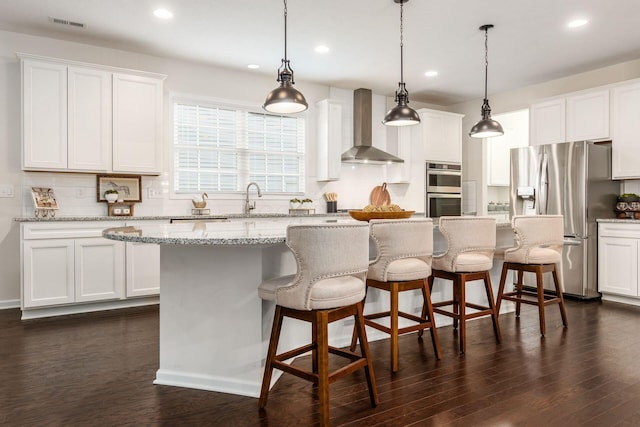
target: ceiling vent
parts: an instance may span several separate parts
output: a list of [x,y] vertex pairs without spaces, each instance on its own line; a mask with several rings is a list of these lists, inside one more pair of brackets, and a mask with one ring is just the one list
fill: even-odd
[[49,16],[49,20],[51,23],[69,26],[83,29],[86,28],[86,24],[78,22],[70,21],[58,18],[50,17]]

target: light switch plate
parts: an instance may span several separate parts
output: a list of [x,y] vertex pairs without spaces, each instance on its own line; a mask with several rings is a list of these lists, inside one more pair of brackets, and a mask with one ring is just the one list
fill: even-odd
[[149,187],[147,190],[147,197],[150,199],[158,199],[162,198],[162,195],[161,190],[155,188]]
[[9,184],[4,184],[6,185],[0,185],[0,197],[5,198],[10,198],[14,197],[14,186]]

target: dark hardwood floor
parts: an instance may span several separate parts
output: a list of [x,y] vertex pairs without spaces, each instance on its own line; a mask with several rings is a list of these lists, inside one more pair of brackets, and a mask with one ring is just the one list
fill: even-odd
[[[495,344],[490,318],[468,322],[467,354],[458,355],[456,339],[450,326],[439,328],[443,359],[436,362],[428,335],[420,342],[413,333],[400,339],[400,371],[394,375],[390,374],[388,340],[371,343],[380,401],[378,408],[370,408],[364,374],[358,373],[331,385],[331,425],[376,426],[640,426],[640,308],[611,303],[568,301],[567,305],[570,328],[562,329],[559,311],[554,305],[547,312],[547,336],[543,340],[539,334],[536,308],[524,306],[521,320],[508,313],[500,316],[503,344]],[[288,375],[282,377],[271,392],[266,411],[258,412],[257,399],[152,384],[158,362],[158,307],[152,307],[44,320],[21,322],[18,310],[0,310],[0,425],[5,426],[298,426],[309,426],[317,423],[315,389],[307,382]],[[295,363],[309,364],[308,356]]]

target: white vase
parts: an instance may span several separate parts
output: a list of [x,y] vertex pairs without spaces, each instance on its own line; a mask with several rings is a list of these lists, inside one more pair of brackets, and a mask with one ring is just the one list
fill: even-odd
[[117,201],[119,195],[117,194],[119,193],[107,193],[109,194],[105,194],[105,199],[106,199],[108,203],[113,203]]

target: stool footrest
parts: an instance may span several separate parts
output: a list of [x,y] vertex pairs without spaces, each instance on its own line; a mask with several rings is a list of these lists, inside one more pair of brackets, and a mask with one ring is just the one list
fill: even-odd
[[[505,293],[502,295],[502,299],[525,304],[534,305],[538,305],[537,294],[533,292],[526,291],[522,291],[519,297],[517,291]],[[544,305],[557,304],[561,302],[560,298],[554,295],[543,294],[544,301]],[[531,297],[531,299],[524,298],[526,297]]]

